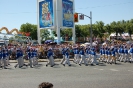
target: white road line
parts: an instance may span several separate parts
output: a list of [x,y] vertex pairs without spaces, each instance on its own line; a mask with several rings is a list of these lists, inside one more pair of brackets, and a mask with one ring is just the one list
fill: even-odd
[[103,69],[98,69],[101,70],[105,70]]
[[112,71],[118,71],[120,70],[113,69],[109,69]]
[[93,69],[97,69],[99,68],[95,68]]

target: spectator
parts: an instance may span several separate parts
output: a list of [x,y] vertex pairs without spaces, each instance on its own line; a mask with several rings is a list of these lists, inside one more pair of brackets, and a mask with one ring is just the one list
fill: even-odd
[[38,88],[53,88],[53,84],[48,82],[41,82],[43,83],[39,84]]

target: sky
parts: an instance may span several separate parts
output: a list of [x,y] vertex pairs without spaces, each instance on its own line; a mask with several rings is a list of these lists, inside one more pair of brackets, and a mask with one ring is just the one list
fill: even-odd
[[[112,22],[113,21],[128,20],[133,19],[133,0],[75,0],[75,12],[82,13],[86,15],[90,16],[90,10],[92,13],[92,21],[93,25],[96,21],[102,21],[106,24],[108,24]],[[0,0],[0,28],[5,27],[6,27],[10,30],[14,29],[15,28],[20,29],[21,24],[29,23],[33,24],[37,24],[37,0]],[[76,24],[82,24],[80,25],[86,24],[90,24],[90,19],[88,18],[83,19],[85,20],[81,20]]]

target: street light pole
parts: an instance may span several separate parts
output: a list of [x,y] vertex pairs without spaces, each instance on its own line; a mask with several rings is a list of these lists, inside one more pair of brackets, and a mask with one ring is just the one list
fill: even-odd
[[90,12],[90,41],[91,47],[89,48],[92,48],[92,12]]
[[84,15],[86,14],[79,13],[77,13],[85,16],[89,18],[90,18],[90,44],[91,44],[90,48],[92,48],[92,12],[90,12],[90,16]]

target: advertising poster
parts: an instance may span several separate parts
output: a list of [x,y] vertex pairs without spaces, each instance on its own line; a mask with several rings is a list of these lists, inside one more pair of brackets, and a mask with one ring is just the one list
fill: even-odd
[[63,20],[63,24],[62,22],[64,28],[65,27],[73,27],[74,26],[74,22],[73,18],[74,20],[73,11],[73,2],[68,0],[62,0],[62,10]]
[[53,4],[53,0],[44,0],[40,2],[39,3],[39,27],[42,28],[49,28],[54,26],[54,17]]

